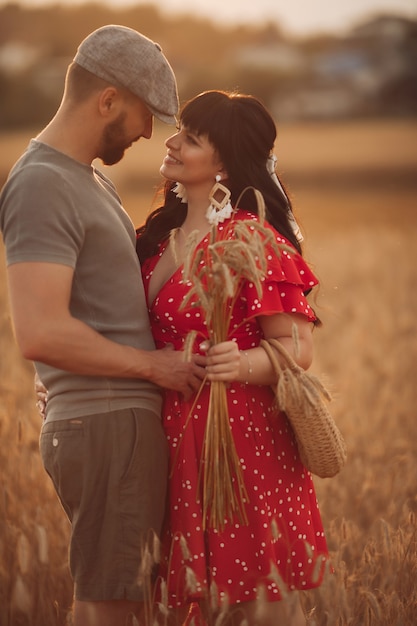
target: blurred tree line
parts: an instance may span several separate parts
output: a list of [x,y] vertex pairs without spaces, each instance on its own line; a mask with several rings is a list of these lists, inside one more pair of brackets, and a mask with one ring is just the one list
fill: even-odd
[[[207,88],[238,89],[258,96],[276,113],[288,118],[372,115],[417,115],[417,23],[397,18],[385,18],[367,33],[365,26],[350,37],[318,36],[302,40],[293,40],[275,23],[253,26],[223,27],[204,19],[188,16],[165,16],[152,4],[116,9],[103,4],[89,3],[73,6],[59,5],[30,8],[11,3],[0,8],[0,128],[39,127],[50,118],[60,102],[66,68],[73,57],[78,44],[89,32],[105,24],[116,23],[132,27],[160,43],[177,76],[179,91],[182,102]],[[402,95],[398,99],[398,80],[402,86]],[[387,53],[381,57],[382,44]],[[386,93],[381,100],[380,95],[384,89]],[[397,63],[391,63],[394,55]]]

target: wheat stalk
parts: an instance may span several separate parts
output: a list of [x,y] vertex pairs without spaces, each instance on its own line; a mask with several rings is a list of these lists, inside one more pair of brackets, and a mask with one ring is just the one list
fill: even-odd
[[[253,188],[258,205],[259,221],[250,219],[237,221],[231,220],[220,230],[214,225],[209,234],[209,242],[205,249],[190,246],[184,265],[184,280],[190,282],[192,286],[180,308],[189,306],[201,308],[205,317],[210,344],[214,345],[228,339],[231,334],[231,318],[235,304],[245,281],[253,282],[260,298],[262,291],[262,282],[267,270],[267,263],[265,255],[265,244],[273,246],[279,255],[279,249],[272,231],[264,226],[265,207],[262,195]],[[203,528],[211,527],[223,531],[226,521],[237,518],[241,524],[248,524],[245,505],[249,500],[244,481],[240,461],[236,450],[229,420],[226,384],[220,381],[211,383],[202,459],[200,465],[199,485],[202,496]]]

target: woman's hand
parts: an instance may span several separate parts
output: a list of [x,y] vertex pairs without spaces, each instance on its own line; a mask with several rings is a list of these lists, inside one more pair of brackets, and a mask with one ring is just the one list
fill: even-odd
[[42,418],[45,419],[46,415],[46,408],[48,397],[48,392],[36,372],[34,382],[34,387],[37,399],[36,406]]
[[[235,341],[225,341],[210,347],[207,351],[207,360],[206,365],[207,379],[210,381],[220,381],[229,382],[237,380],[241,374],[243,355]],[[206,344],[202,344],[201,349],[207,349]]]

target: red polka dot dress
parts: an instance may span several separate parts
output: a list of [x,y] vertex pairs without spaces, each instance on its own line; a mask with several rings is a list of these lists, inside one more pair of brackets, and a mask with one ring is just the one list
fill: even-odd
[[[167,585],[170,607],[180,606],[207,595],[209,590],[220,599],[226,593],[230,604],[255,600],[261,587],[263,596],[271,601],[280,599],[282,588],[305,590],[318,586],[321,581],[327,548],[311,475],[301,463],[292,431],[285,415],[274,409],[274,396],[270,387],[233,383],[228,386],[228,404],[231,427],[238,456],[240,460],[249,501],[245,506],[249,525],[241,525],[238,521],[227,522],[222,532],[213,529],[203,530],[201,500],[199,496],[199,475],[209,396],[209,384],[205,385],[197,400],[185,401],[177,392],[167,391],[164,400],[163,423],[169,444],[171,469],[166,527],[163,542],[165,561],[161,574]],[[315,317],[304,294],[317,284],[317,280],[303,259],[292,247],[278,255],[270,246],[265,245],[268,267],[263,283],[263,297],[259,297],[254,285],[247,282],[233,311],[231,339],[235,339],[242,351],[259,345],[263,334],[255,316],[284,312],[300,313],[313,321]],[[158,349],[170,343],[178,350],[182,349],[187,336],[192,330],[197,332],[195,351],[207,335],[203,312],[197,308],[179,308],[191,286],[182,280],[182,270],[180,266],[163,286],[149,309],[152,330]],[[159,253],[145,262],[142,268],[146,294],[152,273],[166,246],[166,242],[160,246]],[[246,211],[238,211],[232,219],[259,219]],[[278,244],[290,244],[270,226]],[[198,245],[207,247],[207,237]]]

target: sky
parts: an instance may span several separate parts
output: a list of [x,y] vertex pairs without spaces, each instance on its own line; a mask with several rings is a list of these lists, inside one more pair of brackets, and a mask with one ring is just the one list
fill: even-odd
[[[115,7],[130,6],[140,4],[154,4],[163,12],[169,14],[182,14],[187,12],[195,15],[209,18],[217,23],[233,24],[248,23],[261,23],[267,21],[275,21],[286,31],[294,35],[304,36],[320,32],[342,33],[364,19],[380,13],[393,13],[417,19],[417,0],[104,0],[105,4]],[[81,4],[84,0],[20,0],[21,4],[30,6],[61,3],[74,4]],[[0,4],[4,4],[10,0],[0,0]]]

